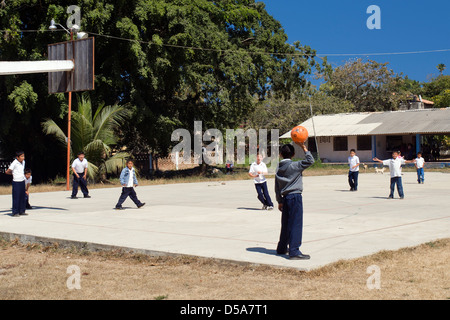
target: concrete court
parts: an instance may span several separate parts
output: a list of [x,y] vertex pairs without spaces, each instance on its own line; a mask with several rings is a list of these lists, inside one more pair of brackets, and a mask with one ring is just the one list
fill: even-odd
[[[95,189],[90,192],[92,198],[71,200],[69,192],[31,193],[31,204],[36,208],[28,211],[29,215],[16,218],[11,217],[11,195],[0,196],[0,235],[14,238],[18,234],[24,240],[56,239],[65,243],[91,243],[101,245],[105,248],[118,247],[154,254],[182,254],[309,270],[340,260],[366,256],[382,250],[392,250],[415,245],[442,238],[450,237],[450,174],[425,172],[425,185],[416,184],[416,173],[404,173],[403,180],[405,199],[387,199],[389,188],[389,174],[360,173],[359,191],[350,193],[346,175],[304,177],[304,227],[302,251],[312,256],[310,261],[293,261],[284,256],[276,255],[275,251],[280,229],[280,212],[276,209],[272,211],[261,211],[252,180],[219,182],[211,182],[142,186],[136,189],[139,199],[147,203],[145,207],[137,209],[129,198],[123,205],[128,209],[121,211],[112,210],[120,194],[120,188]],[[271,196],[275,203],[274,180],[270,179],[268,183]]]

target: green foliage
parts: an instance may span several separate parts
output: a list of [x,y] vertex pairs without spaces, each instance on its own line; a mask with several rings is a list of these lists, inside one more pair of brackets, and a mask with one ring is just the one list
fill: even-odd
[[[125,166],[124,159],[130,155],[125,152],[115,152],[113,155],[113,147],[117,145],[117,137],[116,130],[120,129],[121,124],[128,120],[130,113],[125,107],[116,105],[110,106],[100,105],[94,115],[91,102],[87,94],[83,94],[79,100],[78,106],[78,110],[72,113],[71,138],[71,150],[72,160],[81,151],[85,152],[86,157],[90,163],[88,170],[88,176],[96,180],[101,179],[105,179],[107,174],[116,173]],[[48,119],[42,123],[43,130],[45,134],[52,135],[59,141],[62,146],[67,146],[67,137],[61,128],[52,120],[52,119]]]
[[433,102],[435,102],[435,107],[440,108],[445,108],[450,107],[450,88],[446,89],[444,89],[441,93],[437,95],[432,98]]
[[397,107],[396,100],[393,96],[393,92],[395,92],[400,80],[399,76],[395,75],[393,71],[387,68],[388,63],[379,63],[372,60],[364,61],[360,59],[350,60],[343,65],[336,68],[331,72],[324,73],[323,78],[326,82],[320,89],[328,94],[351,102],[355,107],[355,111],[361,112],[372,111],[384,111],[395,110]]
[[8,95],[8,100],[13,103],[13,107],[15,111],[19,114],[23,112],[31,109],[36,103],[38,99],[38,95],[33,91],[33,87],[26,81],[23,81],[19,86],[15,87],[13,91]]
[[446,75],[448,76],[439,76],[426,83],[423,84],[423,90],[422,92],[424,97],[432,100],[434,96],[435,97],[441,94],[444,90],[449,89],[450,89],[450,76]]
[[345,112],[352,112],[355,108],[351,102],[332,96],[328,96],[324,93],[320,91],[316,91],[309,97],[304,95],[294,96],[289,100],[274,98],[269,98],[258,103],[256,108],[249,118],[248,122],[246,123],[247,127],[258,129],[279,129],[281,135],[290,130],[295,126],[301,123],[311,117],[311,106],[313,115],[329,114],[333,114]]
[[446,65],[442,63],[441,63],[437,65],[437,69],[438,69],[441,75],[442,75],[444,70],[446,69]]
[[[20,0],[6,2],[6,6],[0,6],[0,26],[4,31],[0,37],[0,60],[46,60],[47,44],[66,41],[70,38],[64,30],[47,32],[51,18],[65,26],[68,16],[66,10],[69,5],[78,5],[81,10],[81,29],[95,37],[95,91],[90,93],[93,105],[127,105],[132,112],[129,122],[124,124],[117,144],[129,146],[136,153],[149,151],[163,155],[168,153],[173,144],[170,140],[170,133],[179,126],[192,130],[195,119],[203,121],[205,127],[235,128],[252,113],[259,102],[271,97],[286,99],[310,87],[305,77],[321,67],[315,60],[315,50],[298,43],[290,45],[281,24],[266,11],[264,3],[253,0],[133,0],[129,1],[119,0],[61,0]],[[42,133],[41,124],[45,119],[51,119],[61,128],[65,128],[67,119],[67,94],[48,95],[47,74],[8,76],[0,78],[0,139],[2,152],[9,156],[18,148],[27,150],[36,178],[56,175],[64,170],[65,156],[60,147],[52,144],[52,138]],[[50,168],[44,164],[50,157],[55,165]],[[74,117],[74,121],[90,123],[87,114],[85,120]],[[23,30],[42,30],[37,33],[19,31]],[[59,135],[65,134],[65,129],[60,129]]]

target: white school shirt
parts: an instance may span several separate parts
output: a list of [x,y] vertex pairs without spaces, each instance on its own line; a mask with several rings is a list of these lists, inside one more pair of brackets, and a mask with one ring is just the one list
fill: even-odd
[[401,173],[402,171],[401,166],[405,164],[406,163],[404,159],[399,157],[398,157],[395,159],[391,158],[393,159],[384,160],[382,165],[389,166],[390,172],[391,177],[401,177]]
[[135,186],[134,185],[133,181],[134,183],[133,177],[134,169],[128,169],[129,171],[129,177],[127,185],[128,188]]
[[350,157],[348,157],[349,168],[351,172],[358,172],[359,170],[359,166],[355,167],[357,168],[352,168],[356,165],[360,163],[359,157],[355,155],[356,156]]
[[81,161],[77,158],[73,161],[72,165],[72,169],[73,168],[75,172],[80,173],[84,173],[85,169],[88,167],[88,163],[86,159],[83,159],[83,161]]
[[21,182],[25,180],[24,167],[25,169],[25,160],[21,161],[23,162],[21,164],[16,158],[11,164],[8,169],[12,171],[13,179],[14,182]]
[[[267,168],[266,164],[262,161],[258,165],[256,162],[252,163],[251,167],[250,168],[249,173],[256,174],[257,174],[258,170],[260,172],[267,172]],[[259,174],[258,176],[254,178],[254,183],[257,184],[266,182],[266,178],[265,178],[264,174]]]
[[415,163],[417,167],[418,168],[423,168],[424,166],[425,161],[423,157],[419,157],[421,158],[417,158],[415,159]]
[[26,185],[30,184],[31,186],[32,180],[32,176],[29,176],[31,177],[27,179],[26,177],[25,180],[25,185]]

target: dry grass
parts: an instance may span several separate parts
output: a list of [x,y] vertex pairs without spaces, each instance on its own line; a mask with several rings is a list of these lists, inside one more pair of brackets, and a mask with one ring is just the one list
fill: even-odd
[[[183,300],[248,299],[289,300],[306,299],[450,299],[449,263],[450,259],[450,239],[444,239],[415,247],[402,249],[397,251],[383,251],[374,255],[353,260],[337,262],[319,269],[308,272],[263,266],[255,266],[226,263],[210,259],[190,257],[154,257],[117,251],[98,252],[94,253],[59,248],[55,246],[24,245],[17,242],[1,241],[0,246],[0,299],[179,299]],[[81,289],[68,290],[66,283],[69,276],[66,269],[71,265],[80,266],[81,276]],[[381,271],[381,288],[369,290],[366,285],[368,277],[367,266],[378,265]]]

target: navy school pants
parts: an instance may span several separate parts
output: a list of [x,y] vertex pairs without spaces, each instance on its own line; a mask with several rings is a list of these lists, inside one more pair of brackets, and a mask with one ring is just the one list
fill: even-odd
[[122,192],[119,199],[117,205],[116,203],[116,208],[120,208],[122,207],[122,203],[129,197],[137,206],[140,206],[142,203],[138,199],[135,191],[133,187],[123,187],[122,190]]
[[12,214],[20,214],[25,213],[26,206],[25,189],[25,180],[21,182],[12,182]]
[[84,196],[87,196],[89,192],[87,186],[87,182],[84,176],[84,172],[82,173],[78,173],[79,177],[78,179],[77,176],[73,175],[73,182],[72,197],[74,197],[77,195],[78,191],[78,186],[80,186],[80,188]]
[[292,193],[283,197],[283,206],[281,220],[281,229],[279,242],[277,246],[277,254],[285,254],[289,246],[289,256],[296,256],[301,254],[299,247],[300,248],[302,241],[303,217],[303,213],[302,194],[298,193]]
[[257,197],[263,205],[270,207],[273,207],[273,204],[269,194],[267,186],[267,182],[262,182],[264,183],[255,183],[255,187],[257,191],[258,196]]

